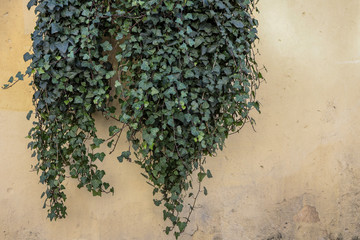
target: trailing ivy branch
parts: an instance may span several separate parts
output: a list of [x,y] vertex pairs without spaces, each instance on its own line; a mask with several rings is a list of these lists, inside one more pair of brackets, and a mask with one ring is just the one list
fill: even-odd
[[[253,125],[255,121],[249,114],[254,107],[259,112],[259,103],[255,98],[262,76],[255,59],[257,53],[254,46],[257,36],[258,23],[253,14],[256,9],[257,0],[128,0],[124,1],[110,0],[29,0],[28,9],[34,6],[38,17],[35,30],[31,37],[33,42],[32,51],[24,55],[24,61],[32,60],[25,74],[32,77],[31,84],[34,90],[35,122],[28,135],[32,142],[28,143],[38,161],[35,168],[40,175],[40,182],[46,185],[44,207],[48,207],[48,217],[55,220],[66,216],[65,196],[63,183],[67,175],[79,180],[78,188],[85,187],[95,196],[115,191],[107,182],[102,181],[105,171],[98,169],[97,162],[104,160],[106,154],[96,150],[105,143],[113,153],[124,130],[131,147],[117,158],[120,162],[133,159],[144,171],[143,175],[153,188],[154,204],[163,207],[163,218],[170,223],[165,229],[166,234],[172,231],[177,239],[188,224],[200,192],[207,194],[207,188],[202,186],[203,179],[212,177],[211,171],[204,168],[206,157],[216,155],[217,151],[223,149],[224,143],[229,134],[236,133],[248,122]],[[93,116],[94,112],[101,112],[107,118],[115,120],[119,123],[109,127],[109,136],[106,140],[98,137]],[[25,77],[19,72],[4,88],[8,88]]]

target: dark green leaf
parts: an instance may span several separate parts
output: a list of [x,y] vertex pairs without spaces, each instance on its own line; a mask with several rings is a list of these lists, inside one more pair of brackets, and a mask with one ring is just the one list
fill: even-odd
[[111,43],[110,45],[109,41],[106,41],[101,44],[101,45],[104,51],[111,51],[113,49]]
[[141,69],[145,71],[149,71],[150,69],[150,68],[147,61],[143,61],[141,67]]
[[30,120],[31,116],[33,112],[33,110],[31,110],[27,113],[26,118],[28,120]]
[[83,99],[79,96],[76,96],[74,102],[74,103],[78,104],[82,104],[83,103]]
[[123,162],[123,158],[125,158],[121,155],[117,157],[118,160],[121,164]]
[[154,200],[156,199],[153,200],[155,205],[158,206],[162,203],[161,202],[160,200]]
[[23,56],[23,58],[25,62],[31,59],[32,57],[32,55],[27,52],[27,54],[26,52]]
[[118,160],[121,164],[123,161],[125,157],[125,159],[129,159],[129,158],[131,154],[131,152],[129,151],[123,151],[121,155],[117,157]]
[[56,42],[55,45],[60,52],[62,53],[66,53],[66,52],[68,48],[69,42],[67,41],[63,41],[65,42]]
[[55,22],[54,21],[51,25],[51,34],[54,34],[60,31],[61,29],[59,25]]
[[37,0],[30,0],[27,5],[27,8],[30,10],[31,7],[37,4]]
[[185,222],[178,222],[177,224],[179,228],[179,231],[182,232],[183,232],[187,225],[187,223]]
[[239,20],[233,20],[230,22],[238,28],[243,28],[244,26],[244,24]]
[[198,174],[198,178],[199,182],[203,182],[202,181],[206,175],[206,173],[200,172]]
[[206,174],[208,178],[212,178],[213,177],[210,170],[209,171],[208,169]]
[[207,189],[205,188],[207,187],[203,187],[204,195],[206,196],[208,193]]

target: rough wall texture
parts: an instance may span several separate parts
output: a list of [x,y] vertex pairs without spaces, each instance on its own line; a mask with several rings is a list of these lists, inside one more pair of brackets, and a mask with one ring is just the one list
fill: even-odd
[[[208,240],[301,239],[305,240],[350,239],[360,235],[360,124],[359,78],[360,74],[360,0],[339,1],[331,0],[263,0],[260,4],[260,62],[267,66],[266,83],[262,85],[259,95],[262,105],[262,114],[254,116],[257,120],[256,133],[249,126],[227,140],[227,148],[216,157],[208,159],[207,165],[213,172],[214,178],[206,181],[209,195],[199,199],[199,207],[193,216],[191,225],[181,239]],[[35,163],[26,147],[28,142],[24,137],[32,124],[25,119],[26,111],[31,108],[31,88],[25,83],[21,83],[11,89],[0,93],[0,239],[61,239],[88,240],[173,239],[164,235],[161,209],[153,206],[151,190],[141,177],[139,167],[130,163],[118,164],[115,153],[104,162],[107,178],[116,188],[116,195],[94,198],[84,189],[78,190],[74,181],[68,180],[68,219],[49,223],[40,196],[44,188],[38,182],[38,176],[29,168]],[[34,16],[25,11],[26,0],[0,0],[0,83],[4,83],[11,75],[25,68],[21,55],[30,48],[29,34],[34,25]],[[98,125],[103,133],[107,132],[106,122],[99,120]],[[127,147],[124,140],[121,147]]]

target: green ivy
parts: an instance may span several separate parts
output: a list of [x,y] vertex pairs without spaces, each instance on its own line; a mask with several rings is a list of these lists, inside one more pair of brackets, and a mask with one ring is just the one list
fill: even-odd
[[[256,0],[150,0],[146,1],[136,0],[117,1],[113,0],[30,0],[28,8],[35,7],[38,18],[35,30],[32,35],[33,51],[24,55],[24,61],[32,60],[25,74],[33,77],[31,83],[34,89],[33,100],[36,120],[28,136],[33,140],[29,145],[37,159],[36,170],[41,173],[40,182],[46,185],[44,208],[48,206],[48,217],[55,220],[66,216],[64,181],[67,175],[79,180],[78,188],[85,187],[95,196],[107,192],[114,192],[110,185],[102,180],[105,172],[97,168],[97,162],[104,160],[106,154],[95,150],[105,143],[113,152],[124,129],[132,148],[118,156],[119,162],[132,159],[144,169],[147,182],[153,187],[154,203],[158,206],[163,205],[163,218],[171,224],[165,229],[166,234],[173,231],[176,238],[185,230],[200,192],[207,194],[207,189],[200,184],[205,177],[212,178],[211,171],[204,168],[206,156],[215,156],[218,149],[223,149],[225,139],[232,133],[238,132],[246,122],[255,123],[248,113],[253,108],[259,111],[259,103],[254,99],[262,77],[255,60],[254,42],[257,38],[257,21],[253,16],[253,11],[257,11]],[[105,117],[116,120],[119,124],[109,127],[109,139],[99,139],[92,114],[97,111],[102,112]],[[17,73],[17,79],[11,78],[5,88],[9,88],[24,77],[22,73]],[[116,57],[111,60],[112,53]]]

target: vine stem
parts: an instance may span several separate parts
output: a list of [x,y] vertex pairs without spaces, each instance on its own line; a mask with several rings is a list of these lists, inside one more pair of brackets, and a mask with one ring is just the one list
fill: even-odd
[[125,126],[125,122],[122,127],[118,133],[118,136],[113,148],[109,154],[112,154],[115,150],[119,140],[121,136],[122,132],[126,125]]
[[190,206],[190,211],[187,217],[185,217],[186,221],[186,224],[190,222],[190,217],[194,209],[198,198],[201,191],[201,183],[202,182],[198,181],[199,185],[196,195],[194,198],[193,204],[191,205]]
[[11,84],[5,87],[1,87],[4,89],[8,89],[12,87],[18,82],[21,81],[19,79],[17,80]]

